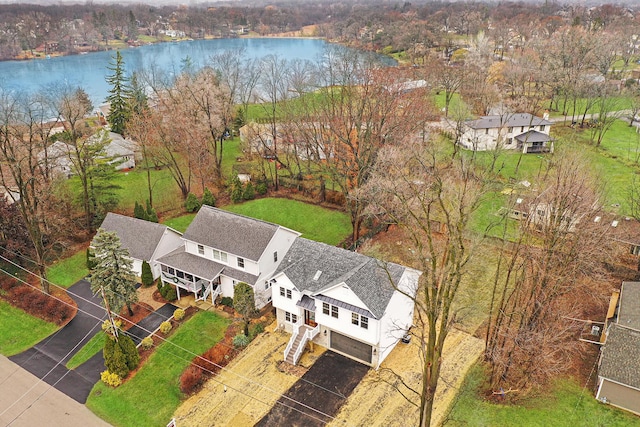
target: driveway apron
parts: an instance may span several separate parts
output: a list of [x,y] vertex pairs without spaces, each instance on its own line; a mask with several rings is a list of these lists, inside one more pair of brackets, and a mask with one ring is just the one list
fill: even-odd
[[88,342],[101,328],[102,320],[106,318],[106,312],[100,305],[100,298],[94,297],[91,291],[89,281],[81,280],[67,290],[78,306],[78,311],[75,317],[64,327],[57,332],[41,341],[33,347],[17,355],[10,357],[10,360],[80,403],[84,403],[91,389],[97,380],[94,375],[85,376],[79,371],[70,371],[64,366],[68,360]]

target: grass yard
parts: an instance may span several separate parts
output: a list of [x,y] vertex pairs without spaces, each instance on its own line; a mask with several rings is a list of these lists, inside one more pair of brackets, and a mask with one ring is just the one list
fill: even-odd
[[225,206],[224,209],[233,212],[278,224],[302,233],[302,237],[332,245],[337,245],[351,234],[352,230],[349,218],[345,213],[294,200],[275,198],[265,198],[234,205]]
[[[117,179],[115,183],[123,188],[116,191],[119,198],[119,208],[125,210],[132,210],[136,201],[144,205],[149,196],[148,192],[147,171],[141,167],[127,172],[118,172],[116,175]],[[151,181],[153,196],[153,204],[157,211],[169,210],[176,206],[176,202],[181,203],[182,201],[180,191],[172,178],[169,170],[165,168],[160,170],[151,169]]]
[[55,284],[65,288],[69,287],[88,275],[89,272],[86,265],[86,252],[84,249],[69,257],[58,261],[47,268],[47,276],[49,280]]
[[30,315],[4,301],[0,300],[0,354],[7,356],[11,356],[19,353],[31,347],[35,344],[59,329],[55,324],[44,321]]
[[632,415],[596,402],[589,388],[583,390],[582,386],[571,380],[560,380],[542,396],[525,400],[518,405],[502,405],[491,403],[479,397],[478,392],[483,380],[483,371],[481,365],[475,365],[469,372],[446,424],[447,427],[463,426],[468,427],[500,426],[505,427],[514,426],[541,427],[552,426],[561,427],[598,426],[619,427],[636,426],[640,425],[640,419]]
[[195,355],[201,353],[222,339],[229,321],[211,312],[204,311],[198,313],[178,328],[168,341],[161,344],[134,377],[120,387],[113,389],[100,382],[95,385],[86,404],[93,412],[115,426],[164,426],[169,422],[173,413],[179,405],[183,396],[179,389],[179,376]]
[[193,220],[196,214],[192,212],[191,214],[187,214],[177,217],[165,220],[163,224],[176,230],[182,233],[184,233],[190,224]]
[[69,369],[74,369],[90,359],[92,357],[99,352],[103,350],[105,338],[106,336],[104,332],[100,331],[90,339],[65,365]]

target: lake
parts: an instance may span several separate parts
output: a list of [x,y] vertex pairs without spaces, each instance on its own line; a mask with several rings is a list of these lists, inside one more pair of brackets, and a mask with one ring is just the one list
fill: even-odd
[[[121,50],[127,74],[153,66],[168,72],[180,72],[181,61],[188,56],[196,67],[201,67],[210,56],[224,51],[245,48],[246,58],[260,58],[270,54],[275,54],[288,60],[299,59],[316,61],[328,43],[318,39],[272,38],[253,38],[249,39],[218,39],[160,43]],[[89,95],[95,106],[103,103],[107,95],[109,87],[104,77],[112,72],[106,69],[115,51],[104,51],[80,55],[57,57],[24,61],[8,61],[0,62],[0,86],[12,90],[32,92],[56,83],[64,82],[83,87]]]

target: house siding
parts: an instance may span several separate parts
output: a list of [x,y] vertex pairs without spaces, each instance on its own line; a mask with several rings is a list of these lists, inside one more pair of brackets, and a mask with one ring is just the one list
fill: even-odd
[[596,398],[602,402],[606,397],[606,403],[632,412],[640,416],[640,391],[608,380],[604,378],[601,378]]
[[166,229],[153,255],[153,259],[149,261],[152,268],[152,273],[155,280],[161,276],[161,265],[155,260],[167,254],[183,245],[183,240],[180,234],[170,229]]

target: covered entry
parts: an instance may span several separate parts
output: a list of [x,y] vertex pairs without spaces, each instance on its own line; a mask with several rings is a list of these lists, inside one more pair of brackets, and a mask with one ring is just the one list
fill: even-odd
[[335,350],[370,364],[372,360],[372,346],[331,330],[330,339],[330,347]]

